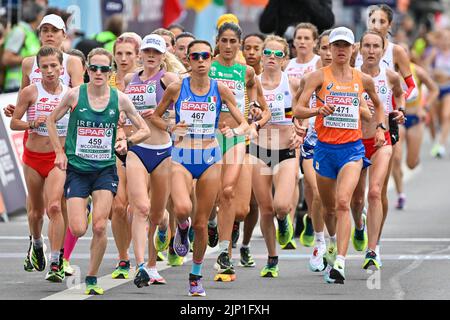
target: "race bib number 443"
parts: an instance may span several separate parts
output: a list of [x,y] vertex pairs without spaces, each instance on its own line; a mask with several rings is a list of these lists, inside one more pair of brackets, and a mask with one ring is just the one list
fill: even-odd
[[334,113],[328,116],[324,117],[324,126],[326,127],[346,129],[350,129],[354,130],[358,129],[359,123],[359,98],[355,97],[345,96],[333,96],[329,95],[325,97],[325,103],[335,107]]
[[77,131],[76,151],[76,155],[83,159],[90,160],[94,160],[98,161],[107,160],[111,159],[112,151],[112,146],[113,128],[101,128],[79,127]]

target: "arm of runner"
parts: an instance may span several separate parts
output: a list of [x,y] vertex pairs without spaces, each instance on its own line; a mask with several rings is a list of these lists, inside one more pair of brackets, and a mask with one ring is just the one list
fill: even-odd
[[48,131],[49,138],[54,149],[56,154],[55,162],[55,166],[62,170],[67,170],[67,157],[62,146],[59,138],[57,133],[56,122],[60,119],[67,113],[69,109],[72,110],[76,105],[78,101],[79,93],[79,87],[75,87],[77,88],[70,89],[62,99],[58,107],[52,112],[48,118],[46,123]]
[[[371,77],[367,74],[361,73],[362,77],[362,81],[364,89],[369,96],[373,103],[375,112],[374,114],[376,121],[377,125],[384,122],[385,120],[384,107],[379,98],[376,92],[375,86],[373,81]],[[377,127],[375,138],[375,146],[380,147],[384,145],[385,139],[384,131],[381,127]]]
[[361,118],[366,121],[370,121],[372,117],[372,112],[369,107],[368,103],[365,99],[361,99],[360,107],[361,109]]
[[29,76],[31,73],[34,62],[34,56],[32,57],[28,57],[23,60],[22,65],[22,72],[21,89],[25,88],[30,85],[30,81]]
[[405,112],[404,110],[406,101],[405,100],[405,94],[402,87],[400,79],[400,76],[396,73],[388,69],[387,72],[388,79],[392,86],[393,94],[397,108],[397,109],[393,111],[398,115],[393,119],[395,120],[399,123],[404,123],[405,119]]
[[67,67],[67,71],[70,76],[71,87],[76,87],[84,83],[84,69],[81,60],[77,57],[74,56],[70,56],[68,60]]
[[224,135],[228,138],[233,136],[240,135],[249,134],[251,140],[252,139],[258,136],[255,122],[249,126],[249,125],[237,107],[235,98],[233,94],[229,88],[222,84],[218,82],[218,88],[222,102],[222,103],[226,104],[229,109],[232,116],[239,125],[238,127],[231,129],[227,126],[223,127],[221,130]]
[[[416,66],[416,73],[420,81],[426,86],[428,90],[427,103],[428,106],[432,106],[435,102],[437,99],[439,95],[439,88],[437,85],[423,68]],[[426,106],[425,109],[427,109]]]
[[[120,112],[125,112],[126,116],[131,122],[137,130],[131,136],[127,138],[127,145],[130,146],[135,145],[142,142],[148,138],[151,134],[150,130],[142,117],[140,116],[132,102],[127,95],[120,91],[118,91],[119,97],[119,108]],[[117,150],[119,153],[124,151],[121,148]]]
[[413,99],[417,98],[418,94],[418,90],[414,80],[410,66],[410,60],[408,55],[404,49],[398,45],[394,45],[394,53],[395,61],[397,61],[398,68],[399,72],[402,76],[407,86],[407,89],[405,94],[406,100]]
[[28,129],[32,129],[36,128],[46,120],[39,119],[39,122],[35,120],[29,122],[21,120],[26,111],[36,98],[37,94],[35,86],[29,86],[20,92],[18,96],[17,106],[15,108],[13,112],[12,117],[10,124],[10,129],[12,130],[23,131]]
[[[298,79],[292,78],[289,79],[290,83],[293,82],[292,86],[291,87],[293,91],[291,92],[295,92],[295,95],[292,100],[291,108],[294,109],[298,102],[303,91],[307,77],[309,75],[305,75],[299,82]],[[309,119],[304,119],[302,120],[294,117],[293,119],[294,127],[296,134],[302,137],[303,139],[306,135],[306,131],[308,127],[309,123]]]
[[311,75],[306,79],[304,87],[297,104],[294,106],[293,114],[295,118],[304,119],[320,115],[326,116],[334,112],[334,108],[327,105],[321,107],[311,108],[309,106],[309,102],[312,95],[315,90],[322,85],[323,81],[323,72],[321,69],[309,74]]
[[260,116],[260,118],[257,122],[259,123],[260,127],[263,127],[271,118],[271,111],[265,99],[263,92],[262,86],[259,80],[258,80],[255,75],[255,84],[257,97],[257,101],[259,105],[262,112]]

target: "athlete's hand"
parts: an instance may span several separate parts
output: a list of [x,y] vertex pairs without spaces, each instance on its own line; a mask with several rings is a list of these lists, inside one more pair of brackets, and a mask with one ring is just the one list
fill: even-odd
[[6,117],[12,117],[13,114],[15,109],[15,106],[11,104],[8,104],[7,107],[3,108],[4,113]]
[[223,135],[227,138],[231,138],[235,136],[235,135],[232,129],[228,126],[224,124],[220,129],[220,130],[222,134]]
[[383,129],[379,128],[376,130],[375,137],[375,147],[379,148],[383,146],[385,143],[385,134]]
[[188,126],[185,122],[184,120],[183,120],[174,125],[172,129],[172,133],[176,135],[176,136],[180,136],[182,137],[186,135],[188,130]]
[[308,128],[304,126],[303,125],[302,121],[296,118],[295,117],[293,122],[294,124],[294,130],[297,135],[303,138],[306,136],[307,130]]
[[370,100],[366,100],[368,108],[372,116],[375,114],[375,108],[373,102],[369,99]]
[[253,120],[258,120],[262,118],[262,114],[263,112],[260,108],[256,107],[252,107],[250,110],[250,114],[251,114]]
[[247,134],[250,140],[256,139],[259,135],[257,130],[256,128],[256,124],[254,123],[252,123],[249,127],[248,133]]
[[35,128],[37,128],[41,125],[46,123],[47,117],[44,115],[40,115],[35,121]]
[[127,142],[126,138],[116,139],[115,149],[119,154],[124,155],[126,154],[128,150],[127,147]]
[[396,114],[396,117],[393,119],[398,122],[396,123],[402,124],[404,123],[406,118],[405,119],[404,113],[398,110],[395,110],[392,112]]
[[323,116],[325,117],[334,113],[335,107],[327,104],[318,108],[318,114]]
[[294,129],[293,132],[290,138],[290,140],[289,149],[293,150],[299,148],[302,143],[303,145],[304,139],[304,137],[297,134],[297,133]]
[[141,114],[142,118],[147,119],[148,119],[152,116],[155,111],[155,109],[146,109],[148,110],[144,110]]
[[57,168],[64,171],[67,169],[67,157],[64,151],[60,152],[56,152],[56,155],[54,163]]

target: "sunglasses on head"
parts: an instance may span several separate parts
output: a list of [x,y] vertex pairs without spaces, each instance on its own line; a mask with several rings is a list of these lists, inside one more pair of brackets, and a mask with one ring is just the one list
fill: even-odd
[[102,73],[106,73],[111,71],[111,66],[107,66],[93,65],[92,64],[88,66],[89,70],[93,72],[97,72],[99,69]]
[[196,61],[200,59],[200,57],[204,60],[206,60],[210,58],[211,57],[211,53],[209,52],[194,52],[189,54],[190,60],[194,60]]
[[285,53],[284,52],[280,50],[276,50],[264,49],[263,51],[263,55],[269,57],[270,57],[273,53],[275,57],[279,58],[283,58],[285,55]]

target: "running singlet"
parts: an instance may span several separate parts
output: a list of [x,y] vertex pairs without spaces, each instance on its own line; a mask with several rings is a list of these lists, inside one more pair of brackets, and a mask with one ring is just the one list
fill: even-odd
[[[292,125],[292,95],[290,91],[289,80],[288,75],[283,71],[280,83],[277,88],[271,90],[267,90],[263,88],[263,93],[266,101],[271,111],[271,119],[268,124],[281,125]],[[258,77],[261,82],[261,74]]]
[[175,104],[175,116],[176,124],[184,120],[188,127],[188,133],[192,136],[202,136],[206,138],[210,138],[215,137],[215,130],[217,129],[222,103],[222,102],[218,88],[218,81],[211,79],[210,82],[210,90],[205,96],[198,96],[193,93],[190,88],[190,77],[183,79],[179,97]]
[[316,93],[317,99],[317,107],[322,107],[325,103],[329,105],[335,106],[335,110],[333,114],[325,117],[321,115],[316,116],[316,120],[315,125],[319,141],[331,144],[342,144],[356,141],[362,138],[361,122],[360,117],[360,100],[363,90],[362,76],[360,72],[353,68],[353,78],[351,82],[345,83],[338,83],[334,77],[330,66],[323,68],[324,80],[321,89]]
[[[382,64],[392,70],[395,71],[394,57],[393,49],[394,51],[394,43],[388,41],[388,45],[384,54],[380,62],[380,66],[381,68]],[[358,52],[355,62],[355,66],[356,68],[360,68],[363,64],[363,60],[362,55]]]
[[[393,105],[393,93],[392,88],[390,88],[388,83],[386,67],[380,65],[380,71],[377,77],[372,77],[374,83],[376,92],[380,100],[384,107],[385,115],[388,115],[394,110]],[[371,101],[367,93],[363,91],[363,98],[367,101]],[[360,66],[357,70],[361,71]]]
[[115,165],[115,160],[114,145],[116,138],[117,125],[119,117],[119,113],[118,94],[116,89],[110,88],[110,99],[107,106],[101,111],[93,109],[89,104],[87,90],[87,84],[80,85],[78,103],[71,111],[65,145],[65,149],[68,159],[69,164],[81,172],[88,172],[97,171],[109,166]]
[[[40,115],[45,116],[48,118],[55,109],[59,104],[61,100],[66,93],[69,87],[62,85],[62,90],[60,94],[56,95],[49,94],[43,87],[41,82],[38,82],[35,84],[38,91],[38,96],[36,102],[30,108],[34,113],[32,116],[27,114],[27,118],[31,118],[35,121]],[[67,136],[67,129],[70,112],[67,112],[61,119],[57,121],[56,125],[57,131],[58,136]],[[42,123],[38,128],[32,129],[30,131],[42,136],[48,136],[48,129],[45,123]]]
[[[246,70],[246,66],[238,63],[236,63],[232,66],[229,67],[221,65],[218,61],[214,61],[211,67],[209,76],[213,79],[215,79],[219,82],[227,86],[233,93],[235,97],[238,109],[239,109],[242,115],[247,116],[248,114],[246,109],[245,98],[245,92],[246,86],[245,82]],[[228,107],[224,104],[222,104],[222,112],[229,112]]]
[[316,55],[314,55],[314,56],[309,62],[301,64],[296,62],[296,58],[291,59],[288,65],[285,70],[289,77],[299,78],[300,79],[304,77],[304,75],[305,75],[316,70],[316,66],[318,61],[320,60],[320,56]]
[[[70,86],[71,84],[71,80],[70,76],[67,71],[67,65],[70,55],[63,53],[63,62],[61,71],[59,79],[63,85]],[[42,81],[42,75],[40,70],[37,64],[37,59],[35,56],[32,68],[32,70],[29,76],[30,84],[34,84]]]
[[[436,56],[434,63],[434,69],[438,70],[444,73],[449,76],[450,76],[450,53],[446,54],[440,51],[439,51]],[[445,86],[450,84],[448,81],[447,83],[443,84],[439,84],[439,86]]]
[[[146,110],[151,109],[155,109],[157,105],[161,100],[164,93],[164,89],[160,85],[161,78],[164,76],[165,72],[164,70],[160,70],[156,75],[145,81],[140,80],[140,73],[135,73],[132,79],[125,90],[125,92],[133,103],[137,111],[141,113]],[[131,122],[128,118],[125,125],[131,125]]]

